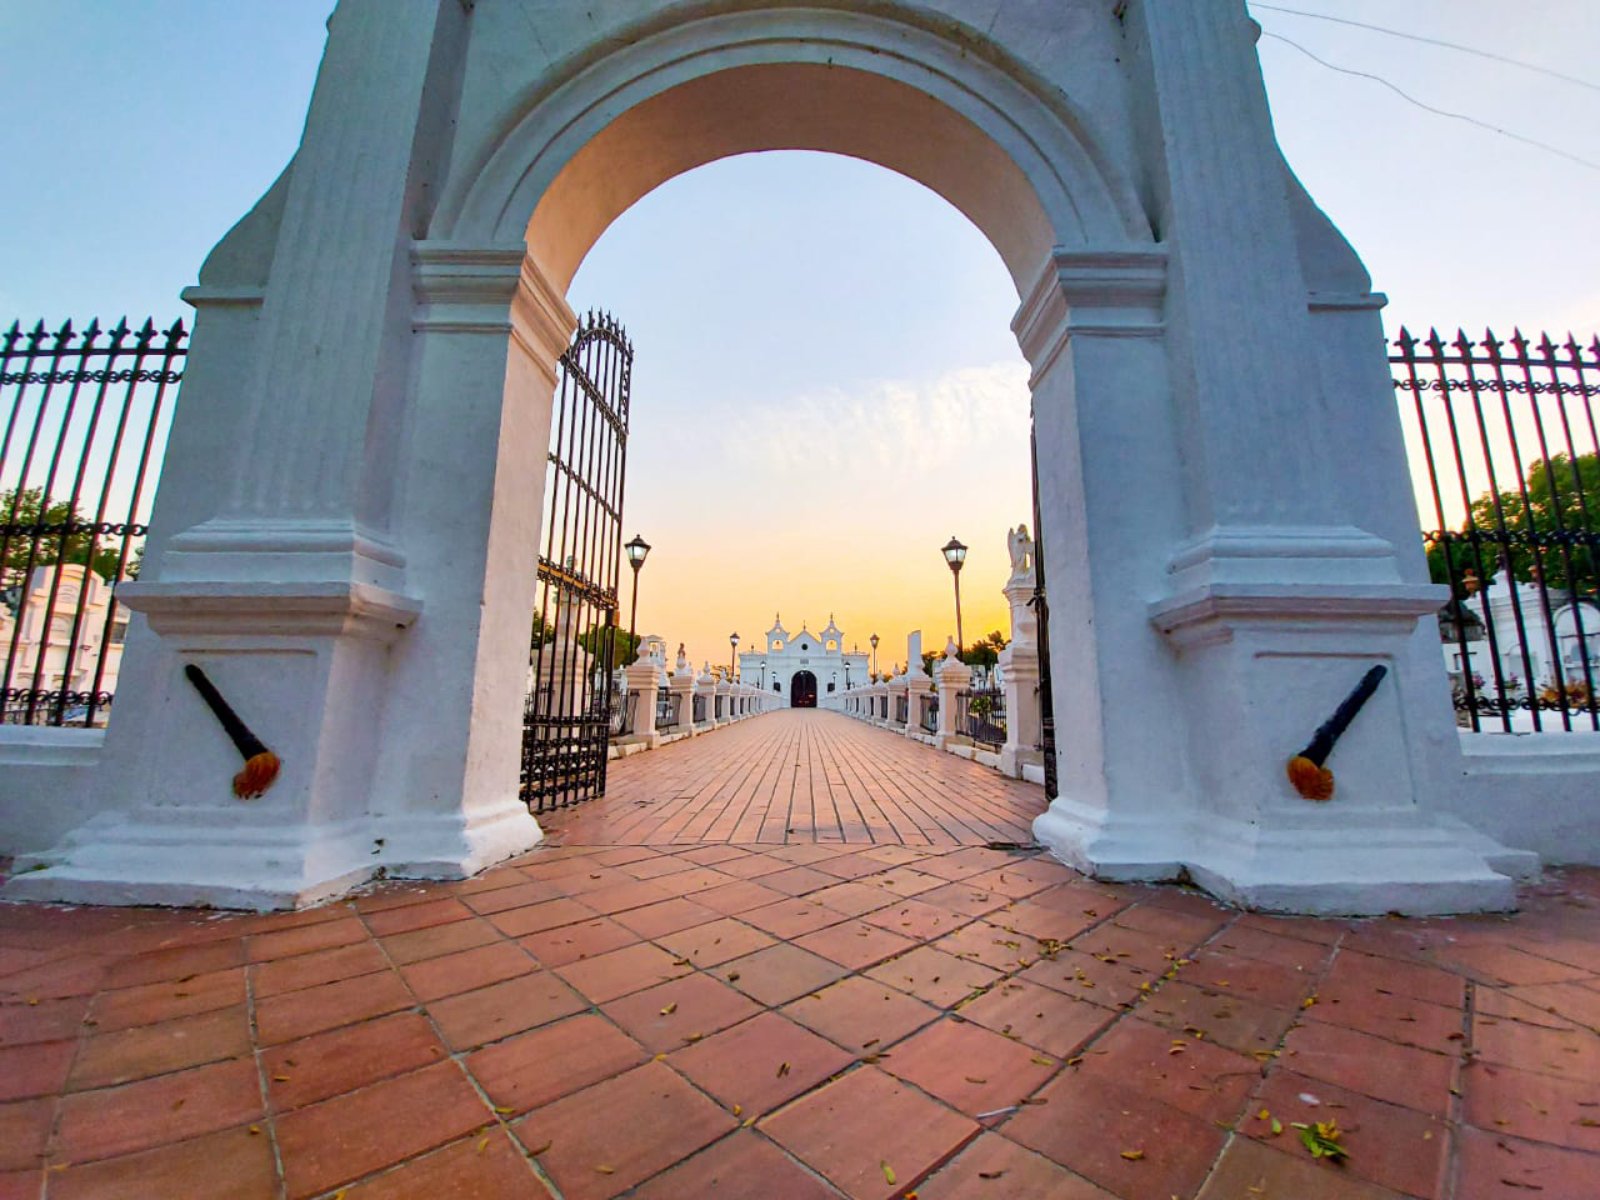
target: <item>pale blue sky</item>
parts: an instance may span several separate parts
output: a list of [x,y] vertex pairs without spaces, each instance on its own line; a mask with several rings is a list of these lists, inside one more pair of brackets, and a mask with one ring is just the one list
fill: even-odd
[[[639,621],[708,658],[726,652],[724,624],[750,636],[781,606],[790,625],[836,610],[851,636],[925,626],[930,644],[946,634],[948,580],[936,549],[954,531],[974,547],[963,588],[983,627],[995,625],[1005,523],[1027,517],[1025,375],[1007,326],[1016,298],[998,258],[966,220],[921,187],[864,164],[814,155],[767,155],[718,163],[669,183],[624,215],[596,248],[573,285],[576,305],[605,304],[626,322],[639,349],[627,519],[654,543]],[[30,318],[187,314],[177,297],[212,244],[276,176],[297,142],[323,41],[329,0],[0,0],[0,174],[0,313]],[[1414,108],[1373,82],[1334,74],[1270,37],[1261,47],[1281,140],[1301,178],[1356,245],[1392,302],[1390,322],[1600,329],[1600,249],[1593,228],[1600,173]],[[1427,103],[1470,114],[1600,161],[1600,93],[1445,50],[1257,8],[1262,24],[1339,65],[1380,73]],[[1287,5],[1459,41],[1592,79],[1600,53],[1600,5],[1587,0],[1285,0]],[[924,571],[916,586],[878,582]]]

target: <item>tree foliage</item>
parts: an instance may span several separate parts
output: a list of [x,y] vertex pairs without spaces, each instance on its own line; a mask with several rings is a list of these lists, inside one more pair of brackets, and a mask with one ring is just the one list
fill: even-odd
[[[1509,563],[1513,579],[1526,583],[1540,575],[1551,589],[1594,595],[1599,582],[1591,540],[1600,540],[1600,454],[1588,453],[1574,461],[1565,453],[1534,463],[1525,476],[1526,500],[1522,488],[1484,492],[1471,503],[1469,519],[1461,524],[1460,533],[1478,532],[1478,538],[1431,542],[1426,549],[1432,581],[1454,585],[1456,597],[1465,597],[1477,586],[1487,587]],[[1502,518],[1508,537],[1499,533]]]
[[[31,562],[35,568],[62,562],[82,564],[90,563],[91,543],[94,543],[92,569],[108,582],[114,582],[118,572],[120,541],[95,540],[90,533],[51,533],[40,536],[35,551],[32,533],[14,532],[0,535],[5,554],[0,565],[0,585],[9,588],[21,584]],[[46,502],[39,487],[29,489],[0,491],[0,522],[13,527],[59,526],[87,523],[82,514],[64,501]],[[125,574],[135,578],[143,546],[129,560]]]

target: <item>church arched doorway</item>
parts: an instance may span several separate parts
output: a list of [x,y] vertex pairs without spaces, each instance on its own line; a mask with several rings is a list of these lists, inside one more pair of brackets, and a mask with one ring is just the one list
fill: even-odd
[[805,669],[795,673],[791,680],[790,693],[791,707],[800,708],[814,708],[817,704],[817,679],[813,672]]

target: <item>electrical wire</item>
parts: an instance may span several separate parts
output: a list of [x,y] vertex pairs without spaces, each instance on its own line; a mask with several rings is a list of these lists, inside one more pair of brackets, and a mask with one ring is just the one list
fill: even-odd
[[1253,8],[1323,21],[1371,31],[1411,41],[1449,49],[1539,74],[1600,93],[1600,84],[1535,64],[1462,44],[1423,35],[1413,34],[1366,22],[1251,0]]
[[1414,106],[1433,114],[1466,123],[1547,152],[1592,170],[1600,171],[1600,164],[1552,145],[1500,127],[1468,115],[1439,108],[1415,98],[1382,76],[1361,70],[1341,66],[1327,61],[1293,40],[1276,33],[1264,31],[1262,36],[1287,44],[1323,67],[1336,72],[1368,80],[1380,84]]

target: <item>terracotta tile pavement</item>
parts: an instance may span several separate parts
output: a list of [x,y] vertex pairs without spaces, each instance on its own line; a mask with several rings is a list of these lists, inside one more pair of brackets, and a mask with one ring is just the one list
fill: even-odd
[[[1287,919],[1231,912],[1186,889],[1094,884],[1022,844],[1039,792],[875,729],[805,714],[764,719],[616,763],[611,796],[551,820],[547,845],[468,882],[385,885],[307,913],[252,915],[0,905],[0,1200],[220,1197],[272,1200],[447,1200],[451,1197],[823,1200],[986,1200],[1593,1200],[1600,1195],[1600,871],[1555,872],[1528,890],[1516,917],[1357,921]],[[1344,1167],[1311,1160],[1291,1124],[1334,1120],[1351,1155]],[[787,778],[787,797],[721,787],[736,762],[742,779]]]

